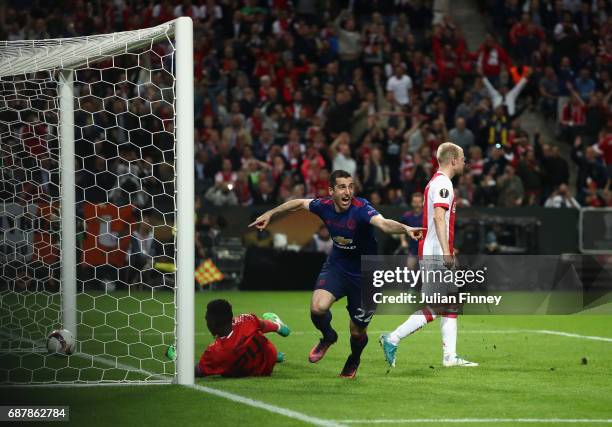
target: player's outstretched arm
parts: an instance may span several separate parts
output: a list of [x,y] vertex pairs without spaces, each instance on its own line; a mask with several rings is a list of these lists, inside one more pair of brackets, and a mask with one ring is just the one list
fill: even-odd
[[410,227],[394,220],[384,218],[381,214],[374,216],[369,223],[378,228],[385,233],[390,234],[405,234],[409,235],[412,239],[417,240],[422,239],[422,234],[423,228]]
[[291,333],[290,329],[280,318],[277,314],[271,312],[263,313],[262,319],[260,319],[260,327],[263,333],[275,332],[284,337],[287,337]]
[[249,225],[249,227],[255,226],[257,229],[262,230],[266,228],[271,218],[276,214],[288,211],[294,211],[302,209],[308,210],[310,202],[314,199],[295,199],[286,202],[266,212],[257,218],[254,222]]

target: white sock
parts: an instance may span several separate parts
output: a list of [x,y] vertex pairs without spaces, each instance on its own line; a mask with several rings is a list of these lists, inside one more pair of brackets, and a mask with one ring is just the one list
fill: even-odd
[[426,308],[417,311],[413,314],[402,324],[389,334],[388,341],[395,345],[399,344],[400,340],[413,333],[435,319],[436,315],[433,311]]
[[443,355],[444,359],[452,358],[456,357],[457,328],[457,317],[451,317],[443,316],[441,319],[441,330],[443,350]]

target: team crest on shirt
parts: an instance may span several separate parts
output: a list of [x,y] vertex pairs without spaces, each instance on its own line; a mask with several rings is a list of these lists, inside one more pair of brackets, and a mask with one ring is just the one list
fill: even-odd
[[341,245],[345,246],[350,244],[354,241],[351,239],[349,239],[342,236],[334,236],[333,239],[335,242]]
[[440,197],[445,198],[449,197],[449,191],[447,189],[443,188],[442,188],[439,193]]
[[354,230],[356,227],[356,221],[354,219],[350,218],[349,220],[348,218],[346,225],[349,230]]
[[334,236],[333,235],[332,240],[336,243],[337,247],[344,249],[355,249],[356,247],[355,245],[351,246],[353,242],[353,239],[349,239],[342,236]]

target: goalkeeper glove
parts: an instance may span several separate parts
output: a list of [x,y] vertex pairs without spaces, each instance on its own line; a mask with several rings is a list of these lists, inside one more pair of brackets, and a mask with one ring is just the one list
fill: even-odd
[[279,325],[279,328],[277,332],[280,336],[286,337],[291,334],[289,333],[291,332],[288,326],[282,322],[278,315],[274,313],[268,312],[263,314],[262,319],[270,321]]

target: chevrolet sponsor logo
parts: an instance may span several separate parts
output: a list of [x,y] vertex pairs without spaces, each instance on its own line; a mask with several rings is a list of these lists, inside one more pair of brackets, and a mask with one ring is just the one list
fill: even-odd
[[342,246],[346,246],[352,244],[353,240],[340,236],[334,236],[332,239],[338,244]]

